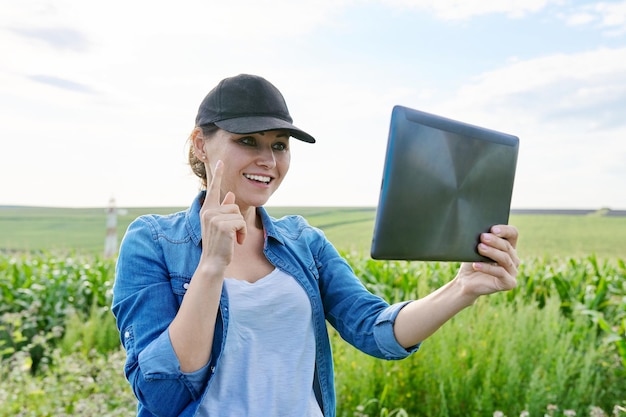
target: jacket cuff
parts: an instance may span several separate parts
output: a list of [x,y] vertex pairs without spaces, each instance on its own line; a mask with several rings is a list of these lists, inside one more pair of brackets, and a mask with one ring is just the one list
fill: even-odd
[[146,347],[138,356],[139,366],[146,380],[167,379],[182,379],[185,383],[192,391],[196,395],[201,392],[207,381],[209,372],[209,365],[208,363],[203,367],[196,371],[188,373],[181,372],[180,367],[180,363],[172,345],[167,328],[161,335]]
[[411,301],[406,301],[394,304],[386,308],[378,317],[374,326],[374,336],[377,344],[386,359],[393,360],[403,359],[407,357],[418,350],[422,343],[420,343],[409,348],[405,348],[399,344],[395,337],[393,327],[397,316],[400,310]]

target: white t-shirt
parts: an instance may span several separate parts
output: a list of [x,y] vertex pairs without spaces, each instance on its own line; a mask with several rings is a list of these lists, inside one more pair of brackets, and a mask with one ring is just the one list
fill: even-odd
[[263,417],[284,416],[323,417],[315,397],[313,387],[315,360],[315,342],[310,301],[302,288],[294,278],[278,269],[275,270],[255,283],[227,278],[224,284],[229,298],[229,321],[225,346],[215,373],[197,415],[201,416],[238,417]]

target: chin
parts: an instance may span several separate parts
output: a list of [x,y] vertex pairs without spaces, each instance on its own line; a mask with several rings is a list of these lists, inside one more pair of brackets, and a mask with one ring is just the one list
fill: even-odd
[[241,202],[240,205],[245,205],[251,207],[257,207],[264,206],[269,201],[269,197],[265,198],[257,198],[244,201]]

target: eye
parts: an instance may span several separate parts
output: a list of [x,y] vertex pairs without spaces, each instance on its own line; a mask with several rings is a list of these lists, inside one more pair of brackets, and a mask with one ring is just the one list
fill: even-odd
[[281,151],[285,151],[289,148],[288,147],[287,143],[283,142],[278,142],[272,145],[272,146],[274,150]]
[[250,136],[246,136],[238,139],[237,142],[245,146],[256,146],[256,140],[254,137]]

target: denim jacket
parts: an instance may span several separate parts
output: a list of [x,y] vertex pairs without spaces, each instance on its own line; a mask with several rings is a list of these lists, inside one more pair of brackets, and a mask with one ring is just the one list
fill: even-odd
[[[205,192],[201,192],[188,210],[166,216],[154,215],[141,216],[131,223],[122,241],[117,264],[112,307],[127,356],[124,371],[138,400],[138,416],[194,416],[215,372],[229,372],[220,368],[220,356],[228,330],[229,308],[227,293],[222,292],[210,361],[205,367],[192,373],[182,373],[169,337],[168,327],[176,315],[201,255],[201,230],[199,212]],[[346,341],[367,354],[389,360],[402,359],[417,350],[418,346],[408,350],[399,345],[393,334],[393,323],[399,311],[406,303],[390,305],[367,290],[320,230],[311,226],[300,216],[290,216],[277,220],[269,216],[263,208],[257,208],[265,230],[264,254],[274,266],[293,276],[310,298],[316,342],[316,363],[314,389],[325,416],[335,416],[335,393],[331,347],[326,326],[327,320]]]

